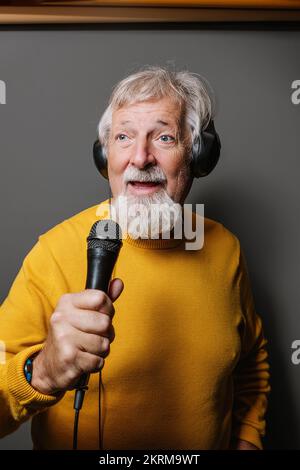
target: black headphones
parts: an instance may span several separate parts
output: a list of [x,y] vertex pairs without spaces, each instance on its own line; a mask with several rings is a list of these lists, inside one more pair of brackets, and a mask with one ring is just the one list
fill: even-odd
[[[220,138],[215,129],[213,120],[211,120],[205,129],[196,138],[193,143],[192,150],[191,169],[193,177],[197,178],[207,176],[215,167],[219,159],[221,146]],[[95,165],[102,176],[108,179],[107,160],[103,147],[98,139],[94,142],[93,149],[93,156]]]

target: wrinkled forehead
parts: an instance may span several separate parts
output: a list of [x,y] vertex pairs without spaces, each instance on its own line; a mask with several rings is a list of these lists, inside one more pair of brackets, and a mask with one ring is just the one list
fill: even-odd
[[112,121],[113,125],[128,125],[141,122],[143,120],[154,122],[163,126],[174,126],[178,127],[181,123],[184,113],[184,106],[180,103],[168,97],[160,99],[153,99],[145,101],[139,101],[127,103],[112,110]]

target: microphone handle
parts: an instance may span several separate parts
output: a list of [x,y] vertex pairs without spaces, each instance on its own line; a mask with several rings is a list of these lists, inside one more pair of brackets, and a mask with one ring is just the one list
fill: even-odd
[[96,247],[98,248],[89,248],[87,251],[88,266],[87,269],[86,289],[95,289],[103,291],[107,294],[110,279],[118,256],[118,252],[109,251],[102,248]]
[[[86,289],[96,289],[107,293],[108,291],[109,282],[111,278],[114,266],[118,256],[118,252],[105,250],[99,247],[89,248],[87,252],[88,265],[87,270]],[[85,392],[87,389],[90,374],[86,373],[81,376],[75,385],[76,391],[74,403],[74,410],[81,410]]]

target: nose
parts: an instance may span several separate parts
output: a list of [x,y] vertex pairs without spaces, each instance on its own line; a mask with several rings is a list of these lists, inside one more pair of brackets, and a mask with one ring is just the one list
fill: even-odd
[[135,166],[140,169],[144,169],[155,164],[156,161],[155,157],[151,151],[151,149],[146,137],[141,137],[136,140],[136,145],[134,146],[130,160],[130,164]]

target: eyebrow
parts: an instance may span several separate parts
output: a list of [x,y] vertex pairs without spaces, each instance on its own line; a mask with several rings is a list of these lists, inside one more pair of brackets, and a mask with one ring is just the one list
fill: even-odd
[[[166,126],[172,125],[172,124],[165,121],[159,119],[159,120],[156,121],[156,123],[161,125]],[[120,125],[124,125],[128,123],[130,123],[133,121],[129,120],[124,120],[126,121],[122,121],[121,120]]]

